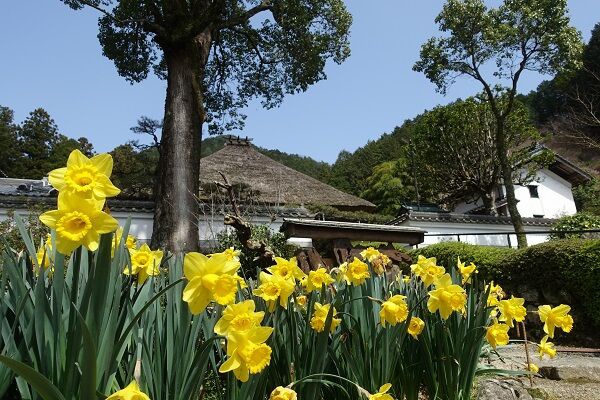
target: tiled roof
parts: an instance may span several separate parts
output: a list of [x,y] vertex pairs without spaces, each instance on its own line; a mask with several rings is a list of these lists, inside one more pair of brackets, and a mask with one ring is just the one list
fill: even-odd
[[[390,225],[400,225],[406,221],[432,222],[443,223],[452,223],[463,224],[467,223],[478,224],[501,225],[512,225],[510,217],[506,216],[475,215],[470,214],[431,212],[416,212],[412,212],[406,213],[389,222]],[[550,226],[557,220],[546,218],[522,218],[524,226]]]

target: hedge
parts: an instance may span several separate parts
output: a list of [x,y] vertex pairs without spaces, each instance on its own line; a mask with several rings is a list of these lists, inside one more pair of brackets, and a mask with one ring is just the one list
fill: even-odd
[[568,296],[572,298],[574,313],[579,315],[579,320],[589,327],[600,328],[600,240],[565,239],[550,241],[520,250],[496,247],[472,245],[458,242],[445,242],[410,251],[409,254],[414,258],[421,254],[427,257],[435,256],[438,260],[438,264],[447,267],[455,267],[457,256],[463,261],[475,263],[484,279],[488,280],[492,279],[512,289],[525,286],[540,291],[548,302],[555,302],[554,295],[558,298],[566,291]]

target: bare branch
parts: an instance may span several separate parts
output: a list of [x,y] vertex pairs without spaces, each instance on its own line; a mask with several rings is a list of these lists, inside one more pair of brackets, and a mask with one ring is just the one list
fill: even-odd
[[229,182],[225,174],[219,171],[219,173],[223,179],[224,183],[215,181],[214,183],[219,187],[224,189],[227,191],[234,215],[226,214],[224,218],[224,224],[235,229],[237,238],[242,244],[247,249],[258,254],[257,259],[268,266],[275,264],[275,253],[263,242],[252,238],[251,224],[245,220],[242,216],[238,205],[233,186]]
[[272,4],[270,0],[263,0],[260,4],[254,7],[249,9],[242,14],[232,17],[228,20],[224,21],[220,24],[216,25],[218,29],[229,28],[243,24],[254,16],[264,11],[272,10]]

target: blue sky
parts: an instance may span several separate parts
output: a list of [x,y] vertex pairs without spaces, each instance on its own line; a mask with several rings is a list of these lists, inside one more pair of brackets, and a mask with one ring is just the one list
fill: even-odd
[[[240,134],[254,138],[254,142],[261,146],[309,156],[332,163],[342,149],[353,150],[425,110],[477,92],[480,87],[466,79],[460,80],[445,97],[435,92],[434,87],[423,75],[412,71],[412,65],[418,57],[420,45],[429,37],[438,34],[434,20],[444,0],[346,0],[354,19],[351,41],[352,56],[342,65],[329,64],[326,70],[328,79],[317,84],[304,93],[287,97],[280,108],[264,111],[257,102],[248,108],[246,128]],[[14,109],[17,121],[24,119],[30,111],[38,107],[44,107],[55,120],[63,134],[73,137],[87,136],[98,151],[107,151],[119,144],[139,137],[128,130],[142,114],[162,119],[166,83],[153,77],[139,84],[131,85],[118,75],[111,61],[103,57],[97,38],[97,14],[94,10],[72,11],[58,0],[4,0],[0,18],[0,104]],[[600,3],[596,0],[569,0],[572,22],[587,40],[595,23],[600,21]],[[529,72],[522,80],[520,90],[525,93],[535,88],[544,77]]]

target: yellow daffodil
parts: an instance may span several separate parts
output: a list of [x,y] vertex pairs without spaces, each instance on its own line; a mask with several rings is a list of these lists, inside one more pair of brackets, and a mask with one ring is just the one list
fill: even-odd
[[384,254],[380,254],[380,256],[376,258],[374,258],[371,262],[373,270],[376,274],[380,276],[384,274],[387,266],[391,263],[391,259],[386,255]]
[[369,396],[368,400],[393,400],[393,397],[387,393],[390,389],[392,385],[388,383],[382,386],[381,386],[378,392]]
[[335,281],[327,271],[325,268],[319,268],[316,270],[309,272],[307,282],[306,289],[309,293],[315,290],[322,290],[323,286],[327,286],[331,284]]
[[573,320],[569,313],[572,307],[562,304],[553,308],[548,305],[539,306],[538,311],[540,319],[544,324],[544,332],[548,334],[550,338],[554,338],[554,332],[556,327],[560,327],[565,332],[570,332],[573,325]]
[[506,322],[508,326],[512,328],[514,326],[513,321],[520,322],[524,321],[527,312],[525,307],[523,306],[524,302],[524,298],[515,298],[514,295],[511,299],[505,300],[500,301],[498,305],[501,315],[499,321]]
[[56,230],[56,243],[57,251],[66,255],[81,245],[94,252],[98,247],[101,234],[113,232],[118,228],[118,221],[106,213],[102,211],[104,201],[77,198],[66,193],[60,193],[58,197],[58,210],[54,210],[43,213],[40,217],[41,222],[52,229]]
[[435,280],[435,290],[430,291],[427,305],[430,312],[434,313],[439,310],[440,315],[443,319],[447,319],[453,311],[463,312],[466,302],[466,294],[464,289],[459,285],[453,284],[452,280],[449,274],[447,273]]
[[185,255],[184,263],[184,275],[189,281],[183,292],[183,300],[187,302],[192,314],[200,314],[206,307],[213,300],[222,305],[227,305],[235,302],[235,296],[238,290],[238,285],[244,287],[244,282],[236,273],[240,266],[240,262],[233,260],[228,260],[227,256],[221,253],[218,253],[208,257],[199,253],[192,252]]
[[509,329],[510,329],[508,325],[501,323],[496,322],[488,327],[486,333],[486,338],[489,344],[495,349],[500,345],[507,345],[509,342],[509,337],[508,333]]
[[293,390],[289,388],[285,388],[280,386],[275,389],[274,389],[270,395],[269,400],[297,400],[297,393]]
[[78,150],[73,150],[69,156],[66,167],[55,169],[49,173],[49,183],[60,192],[64,192],[86,198],[94,197],[97,199],[102,199],[115,196],[119,194],[120,190],[112,184],[109,178],[112,172],[113,164],[112,157],[108,154],[100,154],[95,156],[90,159]]
[[[314,306],[313,316],[310,321],[311,328],[318,332],[322,332],[324,331],[327,318],[331,305],[329,304],[325,304],[323,305],[317,302],[316,302]],[[333,314],[330,328],[330,332],[333,332],[341,322],[341,319],[335,317],[337,312],[334,307],[332,311]]]
[[288,300],[289,298],[294,291],[295,286],[293,281],[284,278],[278,275],[269,274],[264,271],[260,273],[259,278],[260,284],[258,288],[253,291],[253,294],[264,299],[266,301],[270,311],[274,312],[278,299],[280,306],[287,310]]
[[37,265],[45,270],[49,268],[50,266],[50,262],[49,253],[48,249],[44,246],[38,249],[36,253],[36,257]]
[[541,341],[538,347],[540,359],[543,359],[543,355],[547,355],[551,358],[555,358],[557,351],[553,343],[547,341],[549,337],[546,335]]
[[127,387],[121,390],[116,392],[108,397],[106,400],[150,400],[149,396],[142,392],[139,387],[136,381],[132,381]]
[[468,266],[465,266],[465,263],[461,262],[459,257],[457,260],[457,267],[462,277],[462,284],[464,285],[467,283],[471,283],[471,278],[473,274],[477,274],[478,273],[476,265],[471,262]]
[[229,331],[227,338],[227,351],[228,358],[220,367],[219,372],[224,373],[233,371],[237,379],[243,382],[248,381],[250,374],[255,374],[260,372],[270,364],[271,355],[272,349],[264,343],[268,339],[274,328],[258,326],[248,330],[242,331]]
[[411,270],[412,273],[418,276],[420,275],[421,271],[425,269],[430,266],[435,266],[437,265],[437,261],[435,257],[427,258],[426,257],[422,255],[418,255],[417,262],[418,263],[413,264],[410,266]]
[[486,290],[487,290],[489,286],[489,293],[488,297],[487,304],[490,307],[496,307],[499,305],[499,301],[503,299],[505,296],[505,294],[503,290],[500,285],[495,285],[493,281],[487,286],[486,285]]
[[293,257],[289,260],[279,257],[275,257],[276,264],[266,269],[272,274],[294,282],[296,279],[299,280],[306,275],[299,267],[297,263],[297,259]]
[[308,299],[306,295],[301,295],[296,297],[295,302],[298,308],[302,310],[305,310],[307,305]]
[[235,250],[234,247],[229,247],[231,248],[228,248],[222,252],[226,257],[228,261],[239,261],[239,257],[241,253],[241,251],[239,250]]
[[428,287],[435,282],[434,281],[445,273],[445,269],[441,266],[437,266],[436,263],[437,262],[435,257],[427,258],[419,254],[418,259],[416,264],[411,265],[411,272],[420,278],[427,288]]
[[342,272],[343,276],[347,283],[355,286],[359,286],[363,284],[366,279],[370,277],[369,268],[367,264],[357,258],[354,258],[353,261],[344,265],[340,266],[340,271]]
[[387,322],[388,323],[393,326],[405,321],[408,316],[408,306],[405,300],[407,296],[398,295],[394,295],[389,299],[382,304],[381,309],[379,314],[380,316],[381,324],[384,328]]
[[537,374],[539,372],[539,368],[536,364],[532,363],[529,363],[527,367],[527,370],[535,374]]
[[126,275],[137,275],[137,283],[140,285],[144,284],[149,276],[156,276],[160,274],[160,270],[159,267],[163,256],[163,252],[159,250],[151,250],[149,246],[145,243],[138,249],[129,249],[131,262],[131,267],[126,266],[123,272]]
[[214,327],[214,332],[218,335],[226,335],[232,331],[241,332],[246,331],[260,325],[264,317],[265,313],[263,312],[255,312],[255,304],[253,300],[247,300],[240,303],[228,305],[223,312],[221,317]]
[[420,335],[424,329],[425,325],[424,321],[418,317],[413,316],[410,321],[409,324],[407,332],[415,339],[418,339],[418,335]]
[[381,254],[378,250],[373,247],[368,247],[368,248],[360,252],[362,259],[366,261],[373,262],[373,261],[381,256]]
[[[113,256],[114,254],[114,250],[116,250],[120,244],[122,239],[123,239],[123,230],[120,226],[116,232],[113,238]],[[125,239],[125,247],[130,250],[135,249],[137,244],[137,238],[129,233]]]

